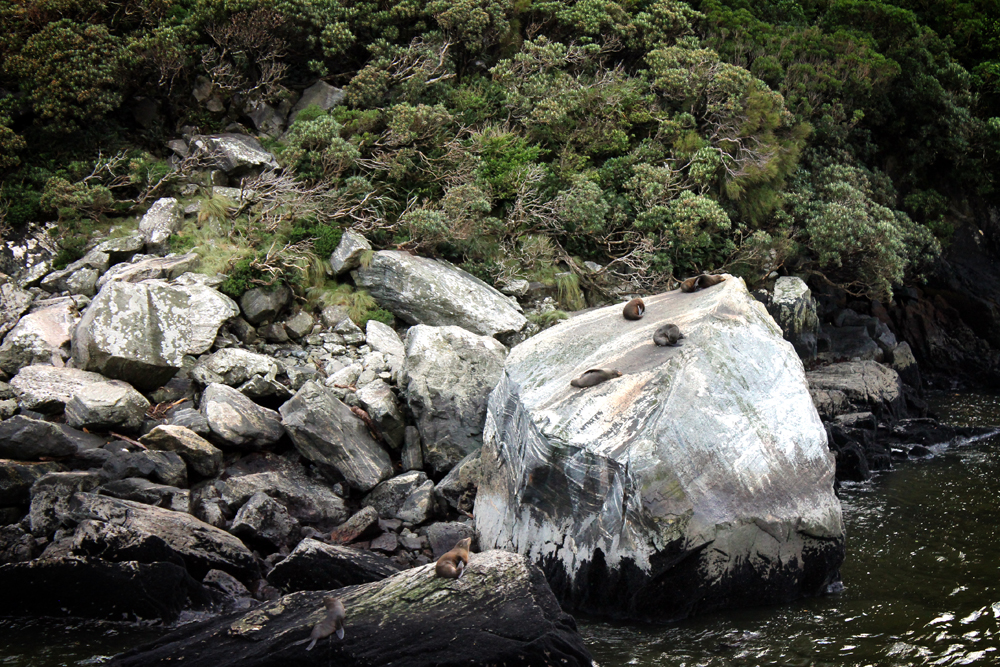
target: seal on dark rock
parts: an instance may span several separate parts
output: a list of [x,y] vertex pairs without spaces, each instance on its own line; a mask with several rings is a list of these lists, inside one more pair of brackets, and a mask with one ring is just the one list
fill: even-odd
[[292,646],[311,641],[305,650],[310,651],[320,639],[326,638],[335,633],[338,639],[342,640],[344,636],[344,625],[346,613],[343,603],[336,597],[327,597],[323,599],[327,610],[326,617],[313,627],[310,638],[296,642]]
[[641,319],[644,313],[645,309],[644,303],[641,298],[635,298],[628,302],[623,309],[623,315],[626,320],[636,320]]
[[461,577],[468,562],[469,558],[469,550],[471,546],[471,538],[467,537],[459,541],[454,548],[441,556],[437,561],[435,567],[435,572],[438,577],[456,579]]
[[582,388],[594,386],[612,378],[621,377],[622,373],[616,369],[604,369],[597,368],[587,370],[580,376],[572,380],[570,384],[574,387]]
[[681,292],[692,292],[715,285],[724,281],[726,277],[717,275],[701,274],[701,275],[689,278],[681,282],[680,286]]
[[685,337],[676,325],[667,323],[656,330],[653,336],[654,343],[658,346],[676,346],[681,338]]

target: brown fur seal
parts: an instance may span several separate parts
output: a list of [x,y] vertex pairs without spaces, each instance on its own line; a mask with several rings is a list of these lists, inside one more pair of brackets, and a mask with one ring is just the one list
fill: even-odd
[[680,288],[682,292],[692,292],[715,285],[724,281],[726,277],[717,275],[701,274],[701,275],[689,278],[681,282]]
[[435,567],[437,577],[458,579],[462,576],[469,559],[469,550],[471,547],[471,538],[464,538],[458,542],[454,548],[441,556],[437,561]]
[[656,331],[653,336],[654,343],[658,346],[676,346],[681,338],[685,337],[676,325],[672,324],[665,324]]
[[587,370],[580,376],[571,381],[571,386],[581,388],[594,386],[610,379],[623,376],[620,370],[614,369],[604,369],[596,368]]
[[327,611],[326,617],[313,627],[310,638],[293,643],[292,646],[311,641],[305,650],[310,651],[318,641],[335,633],[338,639],[342,640],[344,636],[344,624],[346,613],[343,603],[336,597],[325,597],[324,601]]
[[623,315],[626,320],[636,320],[641,319],[644,313],[645,309],[644,303],[641,298],[635,298],[628,302],[623,309]]

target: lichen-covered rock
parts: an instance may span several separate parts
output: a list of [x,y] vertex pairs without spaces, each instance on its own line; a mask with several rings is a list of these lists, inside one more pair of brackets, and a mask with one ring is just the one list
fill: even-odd
[[31,293],[21,288],[5,274],[0,273],[0,339],[13,328],[22,316],[30,307],[34,297]]
[[307,537],[299,543],[289,556],[277,564],[267,577],[268,582],[287,593],[306,590],[327,590],[382,580],[400,571],[389,559],[374,553],[346,547],[329,545]]
[[222,445],[247,450],[260,450],[276,443],[285,433],[279,413],[258,405],[237,390],[222,384],[210,384],[203,393],[201,404],[202,413],[208,422],[214,440]]
[[183,426],[165,424],[156,426],[148,433],[141,437],[139,441],[152,450],[171,451],[179,454],[196,473],[205,477],[215,476],[221,470],[223,459],[223,453],[209,442],[190,429]]
[[142,251],[146,241],[140,233],[127,236],[108,239],[95,246],[94,250],[105,253],[109,255],[109,264],[113,265],[130,260],[136,254]]
[[67,298],[53,305],[33,311],[22,317],[3,339],[0,349],[0,368],[12,376],[22,368],[35,364],[48,364],[60,366],[70,357],[72,335],[80,316],[72,300]]
[[360,258],[367,251],[372,250],[372,246],[362,234],[349,230],[342,235],[341,240],[329,259],[330,266],[334,275],[340,275],[356,268],[360,265]]
[[64,269],[49,273],[40,283],[40,287],[49,292],[64,292],[91,297],[96,293],[97,289],[96,285],[101,274],[108,269],[110,263],[108,254],[93,249],[84,257],[70,264]]
[[822,416],[831,419],[839,414],[858,412],[871,412],[878,418],[892,423],[907,416],[906,405],[900,378],[896,371],[872,360],[833,364],[810,371],[806,375],[816,406]]
[[175,198],[170,197],[159,199],[153,203],[140,221],[137,232],[143,237],[148,252],[155,253],[165,253],[168,249],[170,236],[182,229],[184,216],[183,209]]
[[392,475],[392,465],[388,455],[370,436],[363,422],[351,410],[328,391],[315,382],[308,382],[297,392],[295,396],[280,407],[282,423],[300,454],[314,463],[334,469],[353,487],[364,493]]
[[233,387],[245,383],[254,375],[270,376],[272,380],[277,374],[279,369],[278,365],[273,358],[238,348],[224,348],[199,360],[198,364],[191,374],[196,373],[196,369],[202,369],[219,377],[220,382]]
[[315,319],[307,312],[303,311],[299,311],[283,323],[287,334],[293,339],[297,340],[302,338],[310,333],[315,323]]
[[447,263],[414,256],[402,251],[380,251],[375,253],[371,264],[368,268],[361,267],[354,273],[356,285],[367,290],[384,307],[408,323],[441,326],[455,325],[477,334],[494,337],[513,334],[522,330],[528,322],[516,303],[471,275]]
[[482,430],[485,422],[488,397],[502,375],[506,349],[491,337],[477,335],[455,326],[437,327],[418,325],[410,329],[406,338],[406,356],[403,371],[403,395],[416,420],[422,441],[424,465],[434,474],[444,474],[466,456],[482,447]]
[[262,324],[272,322],[291,301],[292,295],[291,290],[283,284],[274,288],[254,288],[244,293],[240,299],[240,306],[247,321],[254,326],[258,326]]
[[278,165],[274,156],[263,148],[259,141],[252,137],[240,134],[219,134],[215,135],[198,135],[192,138],[190,143],[193,150],[205,152],[211,154],[214,162],[213,166],[223,171],[229,176],[237,176],[264,169],[277,169]]
[[108,283],[114,281],[137,283],[145,280],[156,279],[172,280],[196,268],[200,262],[200,256],[194,252],[183,255],[172,255],[164,257],[153,256],[130,263],[124,263],[116,265],[103,274],[97,282],[97,288],[101,289]]
[[790,341],[801,359],[815,359],[817,354],[817,340],[816,336],[819,331],[819,321],[815,302],[807,285],[799,277],[778,277],[768,309],[783,333],[785,340]]
[[184,355],[198,355],[208,350],[215,341],[219,328],[226,320],[239,314],[236,303],[210,287],[191,281],[185,283],[150,280],[137,284],[114,281],[104,286],[85,312],[74,333],[73,356],[77,368],[99,372],[108,377],[123,380],[142,390],[154,389],[169,380],[181,367]]
[[309,637],[312,627],[326,616],[322,601],[327,591],[293,593],[241,615],[232,615],[203,623],[189,625],[151,644],[122,654],[109,663],[112,667],[151,667],[182,664],[186,667],[275,667],[287,665],[326,667],[334,654],[337,666],[394,665],[409,667],[431,667],[467,665],[498,665],[582,667],[593,664],[572,618],[561,610],[539,570],[519,555],[498,551],[473,554],[461,580],[435,577],[433,564],[407,570],[381,581],[340,589],[334,592],[346,607],[345,640],[325,639],[310,653],[298,642]]
[[403,443],[405,430],[405,420],[401,412],[397,399],[390,386],[380,378],[360,388],[355,394],[361,406],[368,414],[376,425],[387,444],[398,450]]
[[[729,277],[721,284],[693,293],[675,291],[643,298],[647,309],[642,321],[624,322],[618,305],[586,312],[541,333],[510,351],[502,378],[490,398],[475,515],[482,547],[516,550],[542,566],[565,605],[596,614],[667,620],[724,607],[773,603],[821,593],[836,574],[844,555],[844,531],[839,502],[833,492],[834,465],[822,424],[811,401],[802,364],[762,305],[752,298],[739,278]],[[622,376],[579,390],[569,381],[594,367],[619,370]],[[677,324],[686,336],[679,347],[654,346],[652,333],[666,322]]]
[[76,393],[89,386],[107,382],[106,378],[97,373],[71,368],[38,365],[23,367],[10,383],[16,394],[21,407],[25,409],[48,414],[57,414],[63,411],[66,405]]
[[67,402],[65,409],[66,422],[72,427],[80,429],[87,428],[107,429],[116,428],[126,431],[138,431],[143,424],[150,405],[149,401],[131,386],[121,381],[112,380],[86,385],[75,392],[71,400]]
[[56,424],[30,418],[20,414],[0,423],[0,457],[23,461],[30,461],[45,458],[57,458],[77,453],[77,444]]

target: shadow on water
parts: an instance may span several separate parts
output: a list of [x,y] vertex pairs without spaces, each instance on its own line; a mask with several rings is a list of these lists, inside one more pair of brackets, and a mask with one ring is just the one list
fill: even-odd
[[[847,557],[841,571],[846,590],[839,594],[777,607],[714,614],[664,628],[586,621],[579,623],[589,648],[601,667],[628,665],[707,667],[772,665],[817,667],[1000,664],[1000,435],[972,442],[935,448],[932,459],[897,463],[892,471],[861,484],[845,485],[841,492],[847,535]],[[932,407],[942,421],[959,425],[1000,424],[1000,396],[977,394],[944,394],[932,397]]]

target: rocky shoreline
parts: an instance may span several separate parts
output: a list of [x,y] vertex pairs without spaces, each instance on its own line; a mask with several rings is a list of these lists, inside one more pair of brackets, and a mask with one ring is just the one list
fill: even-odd
[[[630,343],[621,329],[620,305],[591,311],[540,337],[523,312],[550,302],[543,288],[516,284],[505,295],[453,266],[400,251],[374,251],[363,236],[348,231],[329,261],[329,271],[362,286],[397,318],[395,327],[370,319],[362,330],[341,306],[309,310],[287,288],[247,290],[237,302],[218,291],[222,277],[197,274],[198,255],[168,255],[165,243],[185,214],[174,200],[160,200],[131,235],[95,242],[82,260],[52,272],[39,245],[25,245],[23,270],[0,281],[0,580],[9,592],[0,603],[0,616],[63,616],[172,623],[191,610],[223,615],[119,658],[121,666],[187,658],[186,664],[307,664],[334,655],[344,664],[483,664],[512,660],[528,664],[590,664],[567,608],[660,621],[718,608],[819,594],[835,580],[844,545],[832,480],[864,480],[896,459],[927,456],[929,445],[979,435],[984,429],[945,427],[928,417],[915,351],[893,333],[910,331],[894,313],[910,306],[849,302],[844,292],[813,293],[800,278],[782,277],[751,297],[737,278],[678,302],[673,293],[646,296],[649,307],[681,324],[689,335],[674,362],[649,362],[645,332]],[[696,418],[718,414],[704,449],[718,479],[707,486],[681,461],[643,476],[649,444],[634,434],[661,429],[656,405],[704,407]],[[305,657],[292,645],[316,619],[324,590],[350,601],[351,632],[344,642]],[[756,365],[749,372],[717,375],[739,392],[765,374],[776,391],[750,403],[805,406],[757,413],[737,404],[708,407],[703,378],[728,368],[731,356]],[[714,541],[736,562],[760,532],[774,536],[782,566],[737,570],[718,560],[712,581],[687,558]],[[593,391],[594,403],[564,396],[570,371],[594,359],[613,359],[631,378],[612,393]],[[466,536],[482,542],[464,579],[435,579],[431,563]],[[758,478],[743,481],[740,451],[722,465],[713,444],[752,430],[764,435],[741,446],[760,449]],[[810,481],[768,492],[795,502],[756,508],[755,482],[772,477]],[[703,525],[703,507],[718,507],[717,487],[747,502]],[[688,458],[697,448],[694,422],[662,442],[683,442]],[[719,426],[750,412],[755,417],[732,432]],[[605,405],[616,407],[600,435],[595,430]],[[380,608],[397,610],[390,629],[381,624]],[[573,439],[617,443],[599,452]],[[578,562],[559,553],[568,534]],[[639,608],[654,603],[668,608],[660,615]],[[619,443],[621,420],[632,427]]]

